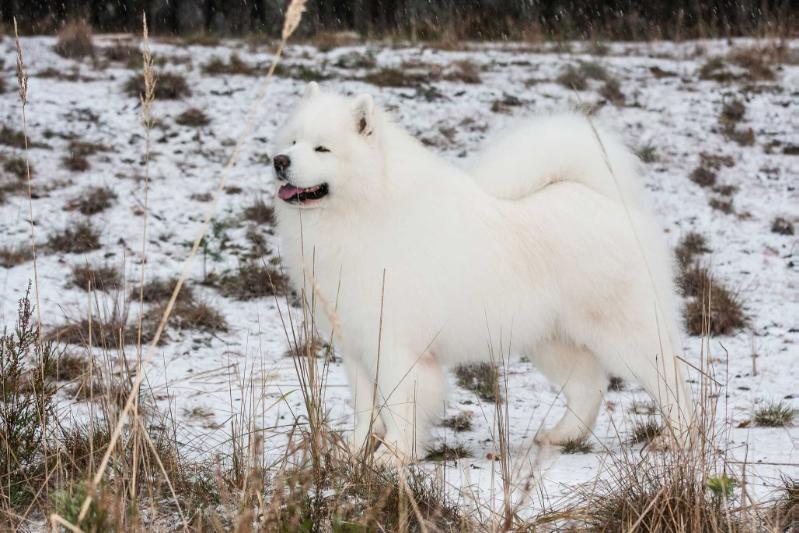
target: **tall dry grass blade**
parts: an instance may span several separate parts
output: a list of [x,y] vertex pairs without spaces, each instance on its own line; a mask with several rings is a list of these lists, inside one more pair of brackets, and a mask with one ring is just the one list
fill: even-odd
[[30,240],[33,265],[37,320],[39,324],[39,343],[42,341],[40,293],[39,288],[38,268],[35,239],[35,228],[32,201],[32,177],[30,165],[26,110],[28,99],[28,75],[25,69],[23,52],[19,37],[16,17],[13,18],[16,52],[16,71],[18,83],[18,92],[21,105],[21,116],[22,120],[28,199],[30,231]]
[[[184,261],[180,275],[160,320],[151,342],[132,383],[130,392],[109,440],[108,448],[104,454],[97,471],[91,483],[91,489],[96,490],[103,478],[113,451],[120,437],[126,421],[134,405],[144,378],[143,368],[153,359],[159,341],[174,307],[181,289],[187,277],[192,260],[196,255],[216,210],[218,200],[224,189],[230,171],[237,161],[244,143],[253,131],[255,112],[262,104],[277,65],[281,58],[288,38],[296,29],[300,22],[305,3],[303,0],[293,0],[289,7],[283,31],[284,36],[274,54],[272,63],[246,115],[244,127],[225,166],[223,167],[218,185],[188,256]],[[85,516],[92,501],[91,490],[81,506],[81,515]]]

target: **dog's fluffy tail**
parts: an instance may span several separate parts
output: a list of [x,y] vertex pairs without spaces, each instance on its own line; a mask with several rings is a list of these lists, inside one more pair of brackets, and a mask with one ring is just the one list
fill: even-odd
[[482,188],[492,195],[503,199],[518,199],[529,195],[550,184],[563,181],[580,183],[607,197],[634,205],[640,202],[638,175],[639,160],[625,146],[618,137],[596,125],[592,125],[585,116],[575,113],[563,113],[529,120],[502,135],[479,154],[472,168],[472,175]]

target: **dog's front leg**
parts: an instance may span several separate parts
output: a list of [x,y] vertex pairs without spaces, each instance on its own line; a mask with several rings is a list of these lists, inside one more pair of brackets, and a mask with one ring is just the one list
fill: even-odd
[[377,379],[375,374],[367,372],[367,367],[356,354],[352,354],[343,358],[352,396],[352,403],[354,411],[355,424],[349,440],[351,450],[355,453],[360,453],[370,436],[374,435],[379,439],[383,438],[386,430],[379,412],[379,397],[375,385]]
[[379,369],[379,397],[378,408],[386,430],[383,445],[377,452],[385,459],[396,463],[411,462],[424,455],[425,451],[424,447],[429,437],[430,427],[445,414],[446,388],[446,379],[439,363],[431,353],[418,354],[402,349],[384,350],[384,356]]

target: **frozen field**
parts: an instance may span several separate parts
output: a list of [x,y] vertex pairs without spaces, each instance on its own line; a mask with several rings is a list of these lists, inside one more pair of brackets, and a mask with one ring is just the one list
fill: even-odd
[[[223,279],[247,261],[279,262],[280,247],[269,224],[248,220],[244,211],[258,200],[273,204],[270,138],[302,92],[307,79],[320,79],[324,88],[349,93],[368,92],[412,133],[444,157],[465,168],[484,140],[518,119],[549,110],[593,106],[596,119],[619,129],[631,146],[647,157],[642,178],[672,246],[691,231],[706,236],[709,252],[700,258],[723,284],[739,296],[750,322],[733,334],[709,339],[709,358],[722,385],[718,414],[728,458],[747,461],[748,489],[762,495],[780,484],[780,474],[799,478],[799,429],[795,423],[783,428],[756,427],[750,421],[758,404],[779,400],[799,409],[799,240],[771,230],[776,217],[799,223],[799,41],[788,42],[785,63],[765,63],[773,77],[742,61],[725,61],[712,70],[711,57],[729,58],[771,43],[744,40],[612,45],[602,50],[581,43],[568,47],[497,45],[450,51],[421,47],[357,46],[321,51],[309,46],[290,46],[255,120],[256,126],[219,200],[207,250],[193,261],[188,282],[198,298],[220,311],[228,331],[170,330],[147,374],[147,387],[178,419],[179,440],[194,454],[226,454],[231,423],[255,411],[269,451],[279,455],[292,420],[304,408],[282,318],[290,310],[285,298],[237,299],[203,280]],[[22,39],[30,81],[27,113],[33,171],[33,201],[43,322],[51,329],[73,318],[109,315],[116,304],[135,320],[139,303],[125,303],[125,288],[90,295],[72,284],[72,267],[86,265],[116,267],[131,289],[140,279],[145,144],[138,99],[125,93],[124,85],[137,71],[106,57],[102,48],[116,45],[114,37],[99,37],[96,61],[76,62],[54,54],[52,38]],[[173,100],[157,99],[153,108],[146,279],[177,276],[214,191],[271,53],[235,40],[213,48],[154,42],[157,71],[184,75],[190,93]],[[649,399],[632,385],[608,393],[595,432],[592,454],[564,454],[527,445],[540,425],[557,421],[565,406],[557,394],[531,365],[514,356],[506,369],[512,457],[517,465],[532,464],[536,496],[558,497],[566,486],[596,478],[608,456],[625,446],[638,415],[630,414],[634,404]],[[491,500],[495,444],[492,436],[494,405],[457,386],[453,375],[448,414],[471,413],[472,430],[460,432],[437,427],[437,441],[466,446],[473,457],[447,463],[427,462],[462,499]],[[0,245],[5,248],[29,244],[28,205],[10,163],[0,176],[6,194],[0,204]],[[31,260],[0,268],[0,323],[12,326],[17,302],[34,276]],[[101,248],[84,253],[61,253],[44,245],[50,235],[86,218],[99,233]],[[6,91],[0,94],[0,118],[5,129],[21,130],[12,39],[0,40]],[[334,427],[345,430],[352,425],[344,370],[337,355],[329,367],[326,403]],[[91,187],[109,187],[115,194],[108,207],[88,216],[68,207]],[[101,146],[87,156],[88,168],[63,162],[75,140]],[[571,90],[556,81],[569,65],[588,76],[584,90]],[[238,74],[205,72],[214,56],[228,64],[233,52],[245,63]],[[700,164],[700,153],[709,154],[704,165],[717,174],[714,187],[702,187],[689,177]],[[730,133],[720,119],[723,107],[735,100],[745,105]],[[182,125],[175,120],[190,107],[202,110],[210,121],[204,125]],[[84,416],[87,409],[62,390],[64,418]],[[685,357],[699,365],[701,338],[685,338]],[[3,133],[0,154],[4,162],[24,155]],[[133,362],[136,347],[129,345],[124,355]]]

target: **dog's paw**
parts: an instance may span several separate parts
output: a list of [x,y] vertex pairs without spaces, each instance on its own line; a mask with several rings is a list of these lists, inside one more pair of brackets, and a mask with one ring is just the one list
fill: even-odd
[[566,434],[553,428],[553,429],[541,429],[534,438],[535,443],[541,446],[561,446],[571,441],[579,440],[583,435],[576,435]]

